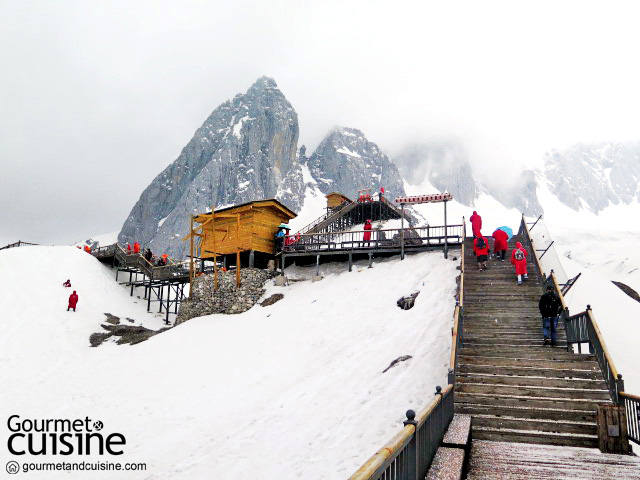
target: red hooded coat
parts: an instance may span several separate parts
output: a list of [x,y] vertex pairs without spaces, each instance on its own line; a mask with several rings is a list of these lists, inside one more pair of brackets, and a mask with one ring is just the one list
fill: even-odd
[[365,223],[364,228],[365,231],[363,235],[363,241],[370,241],[371,239],[371,233],[372,225],[370,222],[366,222],[368,223]]
[[475,210],[470,218],[470,221],[472,225],[472,230],[473,236],[481,236],[482,220],[480,216],[478,215],[476,211]]
[[76,307],[78,300],[78,296],[75,290],[69,297],[69,302],[68,304],[69,308],[76,308]]
[[488,242],[487,242],[486,238],[482,237],[484,241],[485,244],[484,248],[479,248],[477,245],[478,238],[475,238],[473,243],[473,247],[474,253],[476,256],[483,255],[489,255],[489,251],[490,251]]
[[492,236],[495,240],[494,245],[494,252],[502,251],[503,250],[507,250],[508,246],[508,234],[502,230],[498,229],[493,232]]
[[[512,251],[511,262],[515,267],[515,271],[516,275],[523,275],[527,274],[527,263],[526,259],[527,257],[527,253],[526,249],[522,246],[521,242],[516,242],[516,248]],[[524,254],[524,259],[520,260],[516,260],[515,257],[516,250],[521,250]]]
[[136,254],[140,253],[140,244],[137,242],[135,242],[134,245],[134,253]]

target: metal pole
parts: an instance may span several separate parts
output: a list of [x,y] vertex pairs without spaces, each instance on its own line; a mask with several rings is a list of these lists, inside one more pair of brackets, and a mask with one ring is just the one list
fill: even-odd
[[320,274],[320,256],[318,253],[316,256],[316,276],[319,276]]
[[405,259],[404,258],[404,203],[402,203],[401,206],[401,260]]
[[445,237],[444,254],[444,258],[447,259],[448,257],[448,239],[447,218],[447,202],[445,199],[444,204],[444,215]]

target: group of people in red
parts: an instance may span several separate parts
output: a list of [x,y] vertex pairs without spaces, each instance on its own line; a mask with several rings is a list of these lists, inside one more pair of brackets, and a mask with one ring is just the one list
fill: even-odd
[[[470,218],[474,240],[473,245],[474,254],[476,257],[479,271],[487,270],[487,262],[490,256],[490,248],[486,238],[481,234],[482,224],[482,218],[475,210]],[[528,279],[527,270],[527,252],[520,242],[516,242],[516,247],[512,250],[511,257],[511,262],[514,266],[517,280],[517,285],[521,285],[523,281]],[[504,261],[508,247],[509,234],[498,228],[493,232],[492,237],[494,240],[494,259]]]
[[[67,312],[68,311],[72,308],[75,313],[79,297],[78,296],[76,291],[74,290],[72,294],[69,296]],[[71,288],[71,284],[70,279],[67,279],[63,284],[63,286],[67,288]]]
[[[153,265],[160,266],[165,266],[169,264],[169,259],[168,254],[164,254],[159,257],[155,257],[149,247],[144,250],[143,256],[146,260]],[[137,254],[141,254],[141,246],[138,241],[134,242],[132,247],[130,243],[127,243],[127,255]]]

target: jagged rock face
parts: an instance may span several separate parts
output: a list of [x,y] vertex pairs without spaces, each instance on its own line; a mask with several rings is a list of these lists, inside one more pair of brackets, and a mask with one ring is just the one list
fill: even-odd
[[320,190],[325,194],[334,191],[342,193],[351,198],[356,198],[358,189],[371,188],[373,193],[379,192],[380,187],[384,187],[386,196],[391,199],[405,194],[404,186],[397,167],[381,150],[375,143],[368,141],[361,131],[351,128],[341,128],[335,130],[325,137],[307,161],[310,172],[316,181]]
[[125,222],[117,240],[122,243],[136,241],[158,253],[165,252],[176,257],[183,257],[186,248],[181,239],[188,231],[190,215],[200,213],[218,207],[238,204],[257,199],[274,198],[277,193],[287,206],[295,211],[299,209],[303,200],[302,188],[294,188],[301,174],[295,158],[299,131],[297,114],[272,79],[262,77],[244,94],[240,94],[216,108],[199,129],[174,162],[155,178],[144,191]]
[[456,200],[463,205],[472,206],[478,195],[478,191],[471,167],[470,167],[467,152],[461,144],[456,142],[435,142],[430,144],[414,145],[404,150],[401,154],[394,157],[404,179],[413,184],[420,184],[425,178],[441,192],[450,192]]
[[597,214],[610,204],[631,203],[634,198],[640,200],[640,143],[612,143],[608,142],[596,144],[578,144],[564,151],[552,150],[544,155],[544,169],[542,176],[551,191],[563,203],[576,211],[583,207]]

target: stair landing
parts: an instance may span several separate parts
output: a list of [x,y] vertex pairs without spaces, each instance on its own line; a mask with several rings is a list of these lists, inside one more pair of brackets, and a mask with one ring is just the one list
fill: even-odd
[[578,480],[608,480],[613,479],[636,480],[640,479],[640,458],[635,456],[604,454],[595,449],[514,443],[473,440],[467,480],[508,480],[555,479]]

